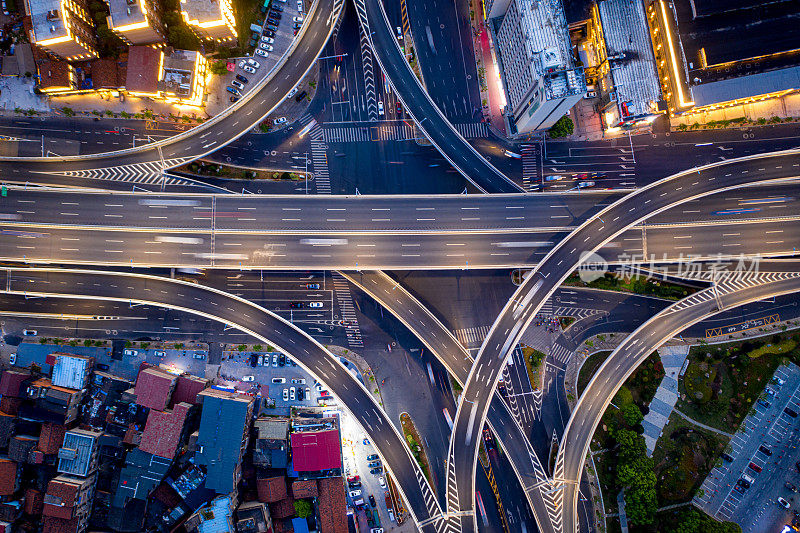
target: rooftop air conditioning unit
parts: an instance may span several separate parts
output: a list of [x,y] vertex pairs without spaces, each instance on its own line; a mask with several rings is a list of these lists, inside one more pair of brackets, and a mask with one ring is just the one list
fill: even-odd
[[541,58],[543,67],[547,70],[550,71],[556,70],[560,65],[560,62],[557,50],[554,48],[545,48],[541,53]]

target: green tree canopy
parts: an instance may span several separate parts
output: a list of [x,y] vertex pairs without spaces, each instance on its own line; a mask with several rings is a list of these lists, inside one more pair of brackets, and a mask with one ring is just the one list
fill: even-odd
[[311,502],[307,499],[298,499],[294,501],[295,512],[299,518],[305,518],[311,515],[313,511],[313,507]]
[[562,138],[572,134],[574,130],[574,124],[572,120],[568,115],[563,115],[548,131],[548,135],[552,138]]

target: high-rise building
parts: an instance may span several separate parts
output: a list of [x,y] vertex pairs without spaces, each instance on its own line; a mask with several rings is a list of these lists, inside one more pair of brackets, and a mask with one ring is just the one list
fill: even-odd
[[161,17],[160,6],[157,0],[106,0],[109,6],[110,13],[107,19],[108,27],[125,42],[132,45],[139,44],[163,44],[165,32]]
[[199,38],[210,41],[223,42],[234,41],[237,37],[236,25],[231,0],[181,0],[180,4],[182,16],[187,24]]
[[491,31],[506,101],[505,115],[512,135],[549,128],[586,94],[586,85],[582,68],[574,66],[566,21],[561,0],[497,0],[487,6],[487,25]]
[[98,56],[93,23],[87,7],[87,0],[25,0],[25,9],[31,20],[30,35],[30,42],[50,53],[68,61],[75,61],[93,58]]

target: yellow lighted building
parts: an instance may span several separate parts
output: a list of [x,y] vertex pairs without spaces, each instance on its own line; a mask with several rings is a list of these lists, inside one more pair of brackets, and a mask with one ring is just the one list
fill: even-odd
[[25,0],[25,9],[31,20],[30,37],[31,43],[52,54],[68,61],[78,61],[98,57],[94,32],[94,26],[88,11],[86,0]]
[[150,98],[183,105],[203,106],[208,75],[208,62],[201,53],[194,51],[163,49],[157,49],[150,46],[131,46],[129,51],[125,90],[129,95]]
[[181,0],[180,4],[182,16],[189,27],[202,39],[207,41],[226,42],[236,41],[237,36],[236,25],[231,0]]
[[157,0],[106,0],[109,6],[109,15],[107,19],[108,27],[125,42],[131,45],[146,44],[163,44],[165,32],[161,19],[160,7]]

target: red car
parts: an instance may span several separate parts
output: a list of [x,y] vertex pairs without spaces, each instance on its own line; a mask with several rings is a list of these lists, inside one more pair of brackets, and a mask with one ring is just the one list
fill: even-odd
[[748,466],[749,466],[749,468],[758,473],[762,472],[762,468],[754,463],[752,462],[750,462]]
[[401,115],[403,111],[403,109],[401,104],[398,100],[398,102],[396,102],[396,113],[399,115]]

